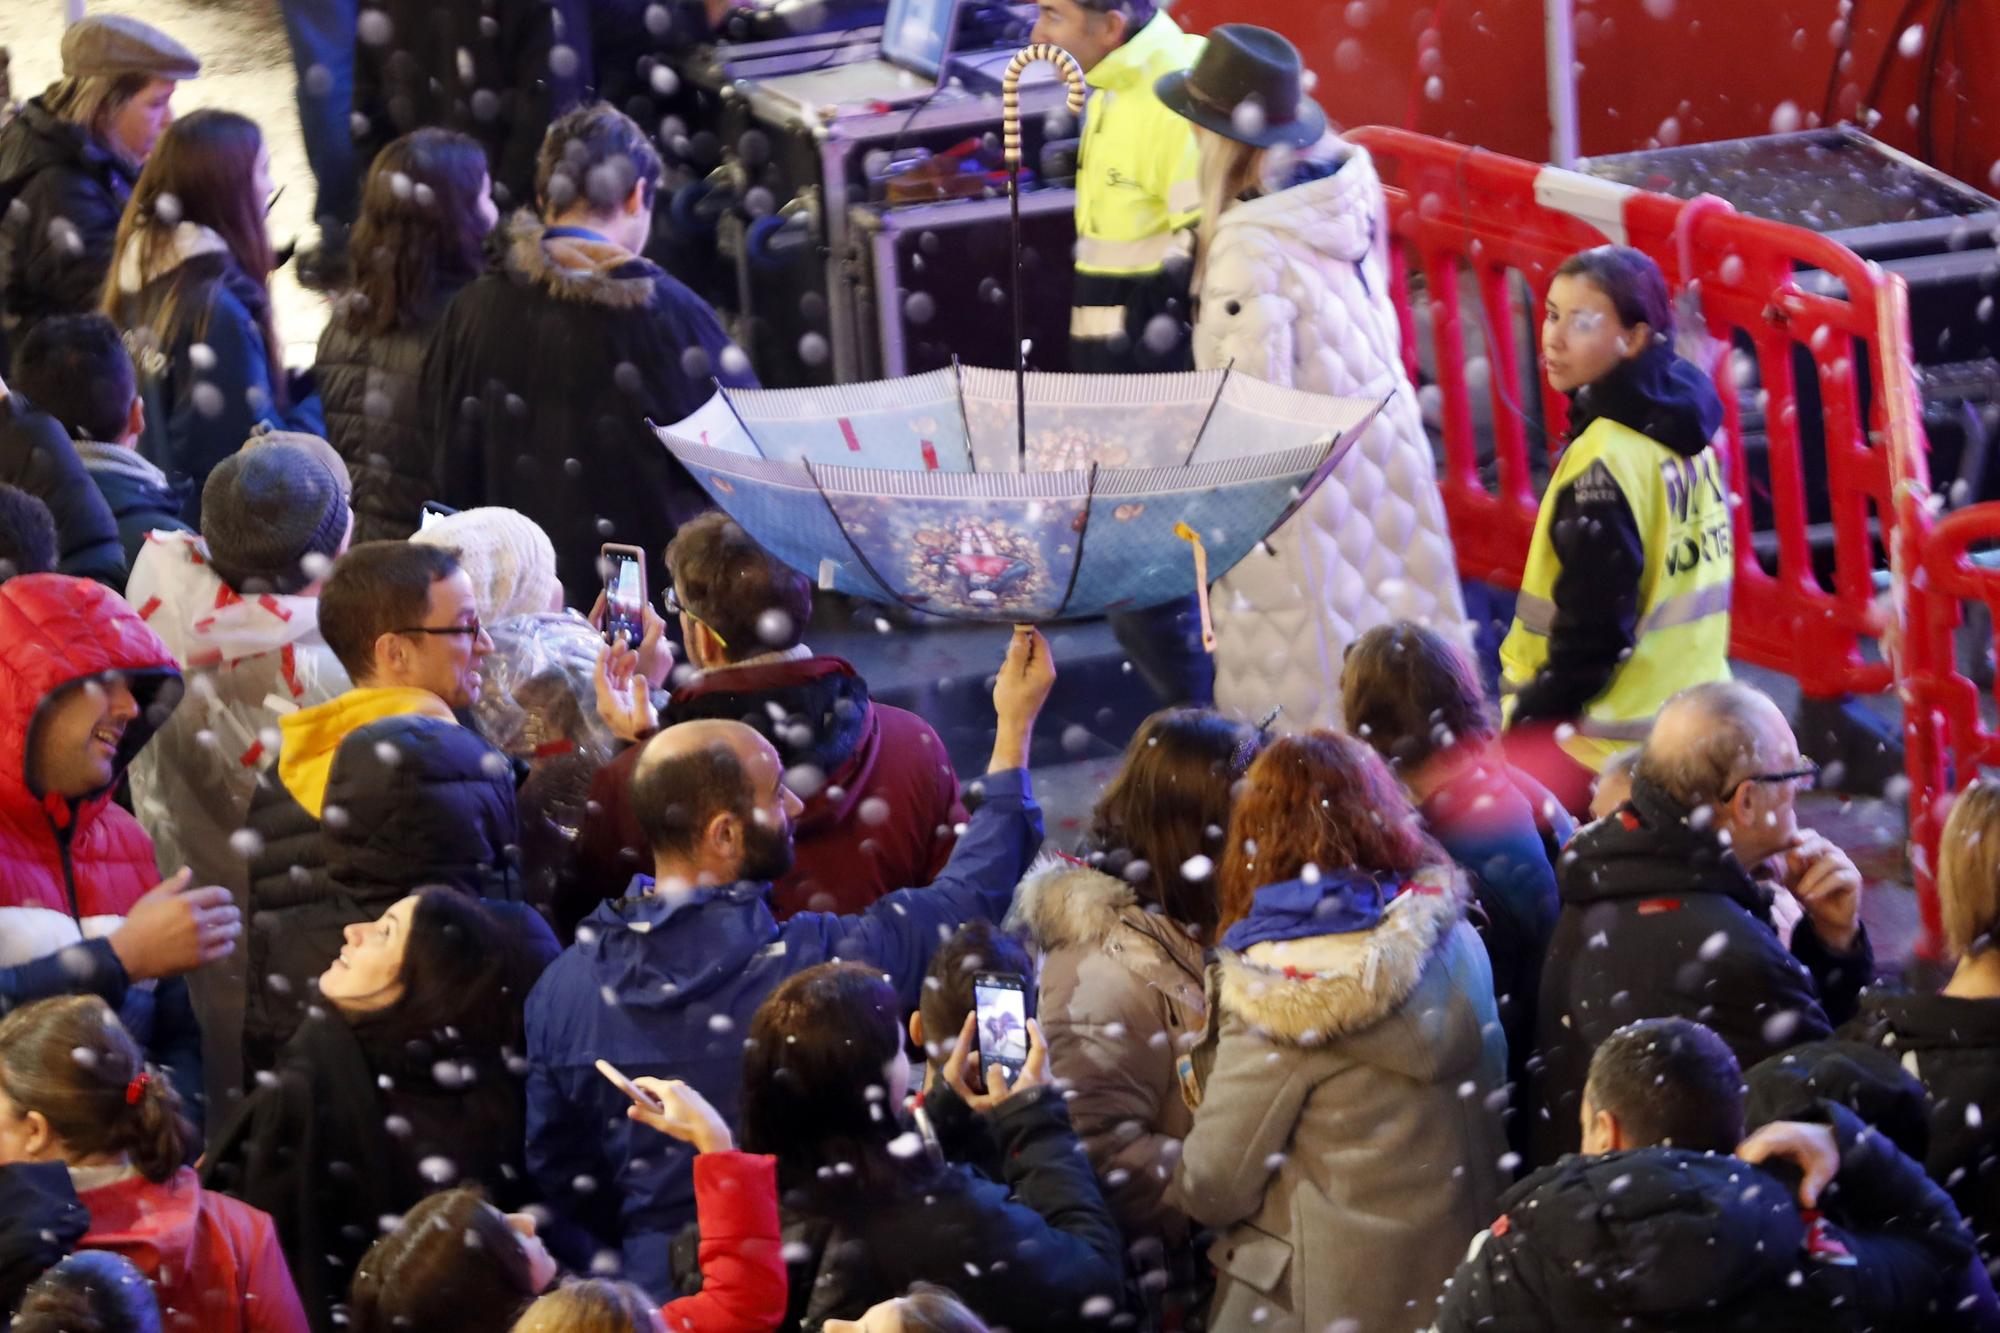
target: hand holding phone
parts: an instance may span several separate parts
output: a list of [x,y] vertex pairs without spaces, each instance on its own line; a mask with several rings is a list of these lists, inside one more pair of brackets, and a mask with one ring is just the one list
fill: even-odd
[[600,547],[599,568],[603,581],[604,614],[602,628],[607,643],[616,644],[622,633],[625,648],[636,649],[644,638],[646,609],[648,604],[644,553],[639,547],[606,542]]
[[636,1104],[628,1108],[628,1117],[672,1138],[691,1144],[700,1153],[733,1150],[735,1145],[730,1129],[721,1116],[697,1090],[679,1080],[664,1080],[642,1077],[636,1081],[641,1090],[658,1101],[664,1109],[656,1113]]
[[600,1058],[594,1062],[598,1072],[622,1091],[638,1107],[655,1114],[663,1114],[666,1106],[657,1096],[630,1079],[608,1061]]
[[1026,1060],[1010,1086],[1003,1065],[983,1066],[978,1053],[977,1015],[975,1011],[967,1015],[959,1040],[942,1071],[943,1080],[975,1111],[990,1112],[1012,1097],[1032,1094],[1049,1082],[1047,1071],[1047,1049],[1037,1024],[1033,1019],[1027,1020],[1028,1052]]

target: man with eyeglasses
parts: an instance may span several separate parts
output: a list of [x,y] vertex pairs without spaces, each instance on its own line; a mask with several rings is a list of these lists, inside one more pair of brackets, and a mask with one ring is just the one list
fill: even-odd
[[[1543,1165],[1578,1147],[1578,1104],[1592,1051],[1611,1031],[1640,1019],[1676,1016],[1699,1021],[1723,1037],[1745,1067],[1796,1044],[1826,1037],[1852,1014],[1873,969],[1872,949],[1859,915],[1861,877],[1844,851],[1797,821],[1796,795],[1816,781],[1817,768],[1802,757],[1786,718],[1766,696],[1739,682],[1714,682],[1683,690],[1660,712],[1638,760],[1628,801],[1572,839],[1557,870],[1562,907],[1543,972],[1530,1067],[1533,1162]],[[1800,913],[1787,948],[1773,919],[1788,897]]]
[[[284,715],[275,734],[277,756],[260,777],[249,807],[247,836],[235,845],[249,863],[250,938],[244,1040],[246,1067],[252,1071],[267,1068],[311,1001],[308,982],[329,964],[341,944],[325,909],[337,895],[327,883],[322,822],[350,816],[327,805],[327,794],[348,752],[388,744],[427,754],[439,749],[424,733],[453,728],[481,694],[481,661],[494,647],[480,622],[471,578],[447,548],[400,541],[357,544],[335,562],[318,600],[320,633],[353,682],[354,687],[323,703]],[[463,799],[476,800],[494,774],[512,772],[505,753],[483,742],[468,746],[455,737],[449,752],[461,756]],[[412,862],[443,853],[420,845],[409,849]]]

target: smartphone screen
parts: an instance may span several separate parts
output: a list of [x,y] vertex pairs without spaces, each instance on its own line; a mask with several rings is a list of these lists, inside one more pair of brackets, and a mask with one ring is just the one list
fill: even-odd
[[643,555],[636,548],[607,545],[601,549],[599,562],[604,582],[605,611],[603,629],[607,642],[613,642],[622,633],[628,646],[637,647],[643,637],[646,594]]
[[1023,979],[1016,974],[980,973],[975,977],[974,998],[982,1069],[997,1065],[1007,1069],[1010,1081],[1024,1066],[1028,1052],[1028,1030]]

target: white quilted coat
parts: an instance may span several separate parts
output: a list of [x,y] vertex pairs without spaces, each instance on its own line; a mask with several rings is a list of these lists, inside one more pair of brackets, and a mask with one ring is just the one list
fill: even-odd
[[1398,328],[1385,269],[1387,226],[1379,180],[1366,150],[1330,136],[1305,156],[1341,164],[1335,173],[1231,206],[1217,224],[1203,278],[1193,340],[1199,369],[1227,367],[1274,383],[1334,395],[1393,396],[1367,432],[1305,506],[1213,588],[1217,705],[1239,716],[1255,718],[1281,702],[1278,729],[1292,732],[1340,725],[1339,682],[1345,646],[1369,627],[1397,619],[1419,619],[1463,637],[1467,630],[1452,546],[1416,397],[1400,361]]

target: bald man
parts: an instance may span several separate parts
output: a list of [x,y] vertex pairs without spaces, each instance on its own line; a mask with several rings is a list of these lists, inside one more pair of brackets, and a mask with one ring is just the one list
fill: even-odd
[[580,1272],[601,1252],[623,1253],[624,1273],[661,1301],[673,1297],[669,1242],[695,1216],[694,1180],[703,1167],[690,1150],[626,1119],[626,1096],[593,1068],[601,1057],[628,1074],[684,1079],[730,1120],[735,1119],[744,1036],[762,999],[795,972],[838,958],[881,966],[908,1010],[916,1009],[931,951],[968,919],[1002,920],[1043,836],[1026,771],[1031,730],[1056,678],[1047,643],[1033,630],[1017,630],[994,686],[997,735],[977,806],[942,873],[927,888],[898,890],[854,916],[802,911],[779,925],[766,904],[770,883],[792,866],[792,822],[802,808],[770,743],[747,725],[717,719],[668,727],[648,742],[634,773],[631,795],[651,850],[654,874],[636,876],[626,898],[603,904],[578,926],[576,943],[546,970],[528,1001],[528,1166],[556,1218],[551,1243]]
[[[1581,831],[1566,850],[1558,871],[1562,907],[1541,980],[1529,1101],[1534,1162],[1543,1165],[1579,1146],[1579,1102],[1591,1054],[1599,1041],[1624,1024],[1647,1018],[1684,1017],[1705,1024],[1725,1040],[1745,1068],[1794,1044],[1824,1037],[1854,1014],[1860,988],[1873,974],[1872,950],[1859,918],[1860,876],[1844,851],[1798,823],[1795,796],[1817,779],[1782,714],[1763,694],[1738,682],[1699,685],[1676,696],[1659,714],[1633,773],[1630,797],[1609,815]],[[1789,893],[1803,913],[1787,950],[1772,923],[1777,892]]]

